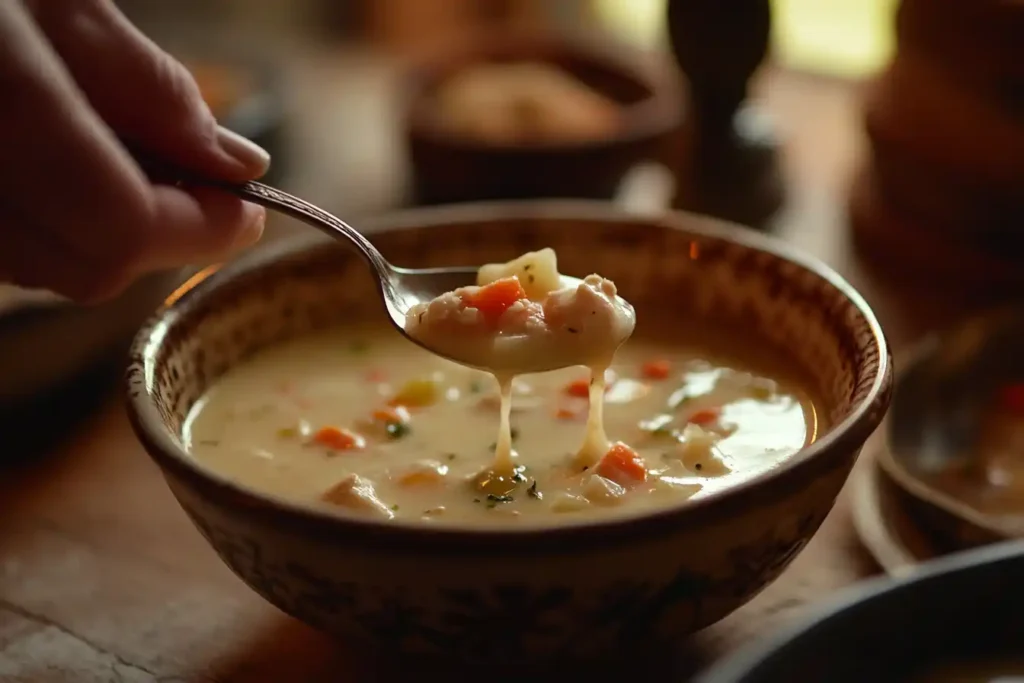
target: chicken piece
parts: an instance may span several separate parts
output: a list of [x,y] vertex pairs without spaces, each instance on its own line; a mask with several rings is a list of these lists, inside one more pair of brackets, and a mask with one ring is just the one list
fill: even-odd
[[377,497],[375,489],[371,481],[354,474],[350,474],[325,492],[320,498],[325,502],[359,512],[367,513],[379,517],[390,519],[394,518],[394,512]]
[[615,505],[621,502],[623,497],[627,492],[625,488],[619,484],[611,480],[597,474],[592,474],[588,479],[583,488],[583,494],[589,502],[599,505],[607,506]]
[[695,424],[688,424],[684,429],[679,438],[679,442],[672,452],[672,456],[681,461],[689,470],[708,477],[719,476],[729,473],[731,470],[716,451],[716,446],[719,436]]

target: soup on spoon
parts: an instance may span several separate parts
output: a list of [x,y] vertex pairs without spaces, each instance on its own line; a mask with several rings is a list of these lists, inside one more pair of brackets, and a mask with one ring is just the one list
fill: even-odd
[[603,428],[603,405],[606,374],[618,349],[632,334],[637,320],[632,306],[618,296],[614,283],[593,273],[582,280],[559,274],[555,251],[549,248],[526,254],[505,264],[487,264],[478,271],[478,285],[461,288],[409,309],[405,329],[415,340],[451,359],[491,372],[498,381],[501,399],[499,431],[493,464],[481,477],[485,489],[504,489],[515,476],[510,418],[514,376],[576,366],[586,366],[590,369],[589,408],[585,437],[576,459],[581,468],[592,466],[609,451],[610,444]]
[[193,407],[183,429],[184,444],[195,458],[222,475],[270,493],[363,516],[465,526],[506,525],[532,521],[548,524],[664,508],[729,486],[774,467],[815,438],[819,419],[796,374],[764,349],[739,349],[743,363],[727,356],[735,337],[660,318],[634,336],[636,316],[609,280],[593,275],[580,280],[560,275],[554,252],[547,249],[479,269],[478,284],[448,293],[409,311],[407,333],[441,356],[420,348],[381,323],[317,332],[265,350],[226,373]]

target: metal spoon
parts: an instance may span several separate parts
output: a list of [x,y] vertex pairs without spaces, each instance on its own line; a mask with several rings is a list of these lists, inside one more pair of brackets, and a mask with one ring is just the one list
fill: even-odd
[[398,267],[390,264],[370,241],[354,228],[341,219],[309,202],[283,191],[260,182],[252,181],[237,184],[200,177],[133,150],[133,155],[153,181],[189,186],[199,186],[216,188],[245,200],[285,214],[317,229],[334,239],[351,244],[376,275],[377,288],[392,323],[404,336],[435,354],[437,350],[426,346],[405,332],[406,314],[411,307],[463,286],[476,284],[478,267],[464,267],[413,269]]

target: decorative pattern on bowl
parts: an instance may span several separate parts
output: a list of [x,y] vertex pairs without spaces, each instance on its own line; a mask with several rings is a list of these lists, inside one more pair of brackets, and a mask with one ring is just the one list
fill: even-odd
[[477,661],[586,656],[688,634],[729,614],[772,581],[804,546],[827,515],[863,443],[880,422],[889,402],[893,365],[880,327],[863,300],[835,273],[763,237],[685,213],[656,218],[630,216],[602,203],[551,201],[422,209],[379,219],[373,239],[390,261],[411,268],[504,260],[547,245],[557,250],[562,271],[580,276],[595,271],[614,279],[643,319],[646,315],[675,315],[728,326],[756,343],[777,347],[815,379],[830,430],[780,468],[717,494],[645,516],[547,529],[488,530],[438,528],[365,520],[304,507],[249,490],[205,470],[185,453],[177,437],[189,408],[222,373],[258,349],[341,321],[377,314],[379,305],[368,270],[344,247],[317,239],[275,245],[217,271],[158,314],[138,333],[127,377],[131,416],[137,433],[191,519],[231,569],[263,597],[295,617],[339,636],[359,639],[378,649]]

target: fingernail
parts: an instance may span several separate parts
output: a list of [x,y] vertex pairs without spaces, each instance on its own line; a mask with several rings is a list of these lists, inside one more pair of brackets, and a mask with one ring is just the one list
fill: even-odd
[[259,241],[264,231],[265,225],[266,213],[263,207],[252,204],[245,204],[247,216],[246,227],[240,231],[232,248],[241,249],[252,245]]
[[255,177],[263,175],[269,167],[271,159],[268,152],[250,140],[220,125],[217,134],[218,145],[224,153],[241,165]]

